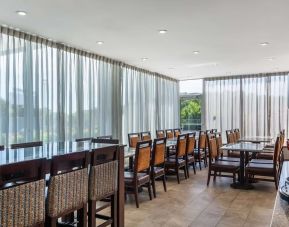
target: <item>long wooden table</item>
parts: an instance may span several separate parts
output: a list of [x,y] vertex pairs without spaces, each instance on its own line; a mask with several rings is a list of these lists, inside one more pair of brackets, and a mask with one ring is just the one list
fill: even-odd
[[[46,173],[49,174],[50,172],[51,158],[54,156],[66,154],[76,152],[87,151],[91,153],[91,151],[102,150],[115,145],[111,144],[98,143],[84,142],[57,142],[53,143],[49,143],[42,146],[37,147],[14,149],[5,149],[0,152],[0,166],[3,165],[16,163],[18,162],[30,160],[42,158],[47,158],[46,167]],[[119,163],[118,168],[119,168],[118,181],[118,199],[117,210],[118,214],[117,227],[124,227],[124,146],[119,144],[119,150],[118,159]]]

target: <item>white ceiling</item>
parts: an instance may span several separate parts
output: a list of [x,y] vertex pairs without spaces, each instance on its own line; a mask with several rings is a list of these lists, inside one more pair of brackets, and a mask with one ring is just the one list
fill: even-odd
[[[285,71],[289,70],[289,0],[155,0],[4,0],[0,0],[0,23],[62,42],[72,46],[87,50],[143,68],[170,76],[181,80],[186,79],[268,72]],[[29,12],[27,16],[22,17],[16,14],[17,9]],[[159,29],[167,29],[168,33],[164,35],[157,34]],[[270,42],[268,46],[263,47],[258,44],[262,42]],[[100,40],[105,42],[100,46],[95,43]],[[199,56],[192,53],[196,50],[200,51]],[[147,57],[148,61],[142,62],[142,57]],[[273,61],[268,60],[272,56]]]

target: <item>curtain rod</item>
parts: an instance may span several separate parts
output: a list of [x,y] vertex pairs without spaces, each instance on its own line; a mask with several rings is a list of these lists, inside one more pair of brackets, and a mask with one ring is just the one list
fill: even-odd
[[80,48],[71,47],[63,43],[59,43],[51,40],[47,38],[41,36],[29,34],[28,32],[18,31],[12,28],[4,27],[0,25],[0,33],[21,38],[25,40],[43,44],[62,50],[68,51],[69,52],[76,53],[83,56],[92,58],[106,62],[112,64],[117,64],[121,66],[121,67],[125,67],[149,74],[154,75],[163,79],[170,80],[176,82],[180,81],[178,80],[173,78],[159,73],[150,71],[139,67],[127,64],[121,61],[120,61],[93,53],[89,51],[80,49]]
[[202,80],[206,81],[219,80],[233,79],[237,79],[259,77],[267,77],[274,76],[287,75],[285,74],[289,75],[289,71],[283,71],[279,72],[269,72],[263,73],[249,74],[239,75],[225,76],[211,77],[205,78]]

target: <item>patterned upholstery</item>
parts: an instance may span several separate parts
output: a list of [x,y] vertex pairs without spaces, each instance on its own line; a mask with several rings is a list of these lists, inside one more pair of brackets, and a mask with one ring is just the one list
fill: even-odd
[[139,151],[137,163],[137,172],[140,172],[149,168],[150,164],[150,147],[146,147],[144,148],[140,148]]
[[157,132],[157,138],[164,138],[164,133],[162,132]]
[[139,139],[136,135],[135,137],[131,137],[130,140],[130,147],[136,148],[137,142],[139,142]]
[[99,200],[113,194],[117,191],[118,181],[118,162],[116,159],[115,161],[111,161],[106,163],[94,166],[91,167],[91,169],[89,179],[89,199],[98,201]]
[[206,147],[206,135],[204,134],[202,135],[200,135],[199,138],[199,148],[201,149],[205,149]]
[[44,223],[45,215],[45,180],[40,180],[32,182],[6,189],[0,191],[0,226],[5,227],[32,226],[37,224]]
[[191,154],[194,152],[195,144],[195,137],[189,137],[188,139],[187,150],[188,152],[186,153]]
[[48,206],[47,208],[48,216],[53,217],[57,217],[64,213],[79,207],[86,203],[88,198],[88,177],[87,168],[82,169],[58,175],[52,177],[49,184],[48,193]]
[[144,141],[149,140],[151,140],[151,136],[149,135],[144,135],[143,138]]
[[210,147],[209,151],[211,156],[211,158],[216,158],[218,155],[217,148],[217,144],[216,139],[211,139],[210,142]]
[[175,137],[177,137],[181,134],[180,131],[175,131]]
[[184,139],[186,138],[182,139],[179,141],[178,150],[178,157],[181,157],[185,155],[186,153],[186,139]]
[[234,134],[232,133],[231,132],[228,136],[228,143],[234,143],[235,141]]
[[168,130],[167,134],[167,138],[173,138],[174,136],[173,132],[171,131],[169,132]]
[[154,165],[158,165],[164,163],[165,159],[165,153],[166,147],[164,143],[160,144],[157,144],[155,148],[155,160]]

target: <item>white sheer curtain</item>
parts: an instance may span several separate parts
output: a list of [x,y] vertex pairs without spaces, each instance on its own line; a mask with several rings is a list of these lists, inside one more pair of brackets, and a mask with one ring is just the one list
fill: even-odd
[[115,138],[122,138],[126,141],[127,133],[135,131],[142,131],[149,130],[154,132],[157,127],[178,127],[178,82],[143,70],[137,69],[109,59],[51,42],[44,39],[32,36],[6,28],[0,27],[0,144],[8,145],[13,143],[37,140],[52,141],[72,140],[79,137],[88,137],[102,135],[111,135]]
[[204,81],[205,119],[206,128],[216,128],[223,132],[228,129],[240,128],[243,136],[276,136],[281,129],[286,129],[288,132],[288,73],[281,73],[277,74],[265,74],[231,78],[224,78],[208,79]]

